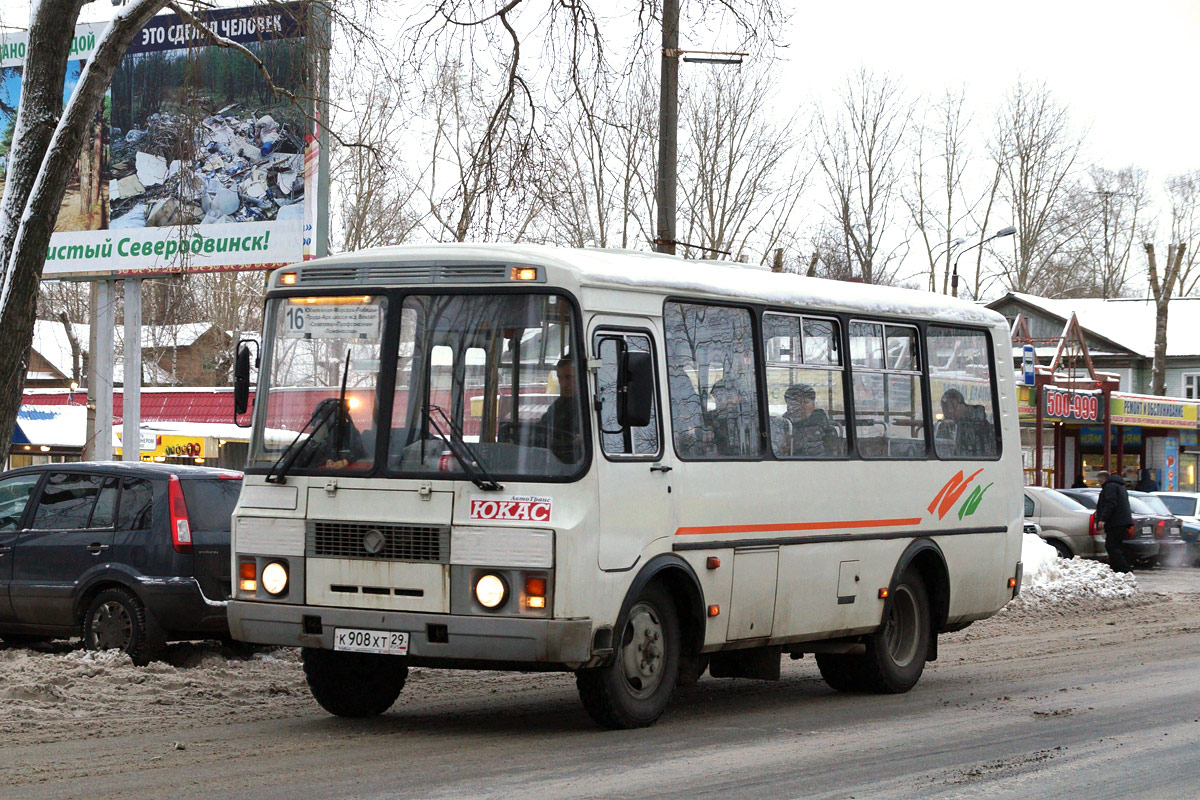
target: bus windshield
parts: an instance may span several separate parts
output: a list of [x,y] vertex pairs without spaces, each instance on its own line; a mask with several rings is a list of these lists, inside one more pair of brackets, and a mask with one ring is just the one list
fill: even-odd
[[[319,305],[307,297],[270,300],[263,383],[267,398],[251,450],[251,467],[300,472],[374,469],[378,461],[390,476],[468,477],[481,485],[500,479],[568,478],[581,470],[586,454],[572,305],[558,294],[412,294],[391,300],[401,306],[388,324],[388,297],[322,298],[338,304]],[[382,352],[392,352],[395,347],[395,364],[381,364]],[[298,328],[294,317],[299,308],[306,321]]]

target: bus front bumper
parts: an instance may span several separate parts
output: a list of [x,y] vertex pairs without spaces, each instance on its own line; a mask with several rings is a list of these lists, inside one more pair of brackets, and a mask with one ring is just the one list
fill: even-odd
[[558,620],[453,615],[304,606],[234,600],[228,603],[228,620],[230,632],[234,639],[257,644],[332,649],[335,629],[344,628],[409,632],[409,658],[435,667],[438,662],[484,665],[491,663],[510,665],[560,665],[570,668],[581,666],[592,659],[591,641],[592,625],[589,619]]

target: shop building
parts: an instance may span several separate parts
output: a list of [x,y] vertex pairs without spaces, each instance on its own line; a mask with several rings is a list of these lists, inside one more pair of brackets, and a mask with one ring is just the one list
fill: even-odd
[[[1018,369],[1018,389],[1026,483],[1064,488],[1076,483],[1080,477],[1093,486],[1097,470],[1119,471],[1135,484],[1141,469],[1148,469],[1161,490],[1195,491],[1200,487],[1200,449],[1197,445],[1197,428],[1200,423],[1200,351],[1200,298],[1181,298],[1172,302],[1169,316],[1166,396],[1147,395],[1153,363],[1154,306],[1145,300],[1053,300],[1012,293],[989,305],[1013,322],[1014,363],[1020,367],[1032,349],[1032,370]],[[1089,329],[1089,321],[1104,331]]]

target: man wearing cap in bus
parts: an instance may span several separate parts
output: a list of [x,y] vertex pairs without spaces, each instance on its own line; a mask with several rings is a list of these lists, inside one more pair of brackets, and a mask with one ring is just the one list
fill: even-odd
[[787,389],[784,396],[787,409],[782,417],[791,424],[791,455],[805,457],[820,457],[826,455],[825,441],[834,431],[825,411],[816,407],[816,393],[813,387],[807,384],[794,384]]

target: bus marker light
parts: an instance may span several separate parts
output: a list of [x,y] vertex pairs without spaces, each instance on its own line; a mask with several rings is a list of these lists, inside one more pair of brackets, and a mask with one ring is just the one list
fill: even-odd
[[280,283],[288,286],[295,285],[297,281],[297,273],[289,272],[281,274]]
[[707,612],[709,617],[717,617],[720,613],[720,609],[719,605],[714,604],[708,606]]
[[511,272],[511,280],[518,281],[531,281],[537,279],[537,269],[530,267],[514,267]]
[[890,593],[888,588],[880,588],[878,594],[879,599],[885,599],[889,597]]
[[1017,582],[1015,577],[1010,577],[1007,582],[1007,586],[1010,590],[1015,587]]
[[253,593],[257,591],[256,572],[256,562],[252,559],[242,560],[239,565],[239,587],[242,592]]
[[706,565],[707,569],[712,570],[718,569],[721,564],[719,557],[709,556],[706,560]]
[[534,609],[545,609],[545,598],[541,596],[531,596],[527,598],[527,607]]

